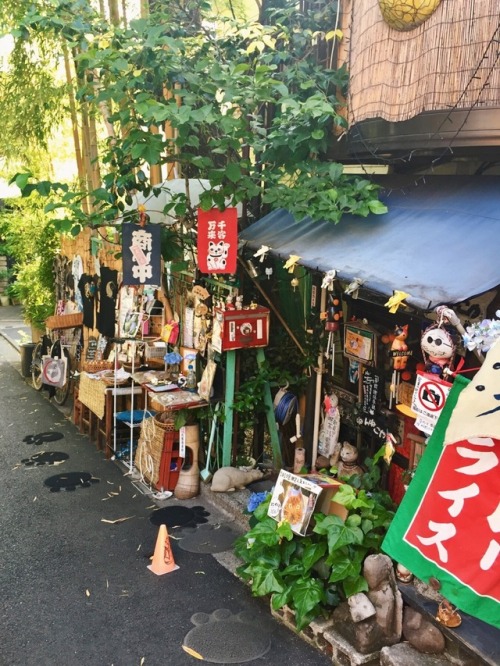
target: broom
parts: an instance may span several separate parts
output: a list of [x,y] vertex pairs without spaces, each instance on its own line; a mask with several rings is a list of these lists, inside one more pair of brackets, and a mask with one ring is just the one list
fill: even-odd
[[203,482],[208,483],[212,478],[212,474],[209,469],[212,448],[215,437],[217,422],[218,411],[221,403],[218,403],[215,408],[215,409],[212,421],[207,451],[207,455],[205,467],[204,469],[200,471],[200,476]]

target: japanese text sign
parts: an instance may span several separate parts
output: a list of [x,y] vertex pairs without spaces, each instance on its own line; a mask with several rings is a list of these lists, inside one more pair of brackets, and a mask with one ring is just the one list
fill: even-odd
[[228,208],[223,211],[213,209],[208,211],[198,210],[198,267],[202,273],[219,273],[230,274],[236,272],[238,239],[237,214],[236,208]]
[[157,225],[148,224],[143,226],[128,223],[122,225],[122,244],[123,278],[123,285],[153,285],[157,286],[161,284],[161,228]]
[[500,477],[500,396],[497,389],[500,376],[500,344],[490,350],[482,367],[471,382],[457,375],[410,485],[392,522],[382,547],[393,558],[408,568],[420,579],[428,582],[431,577],[439,581],[442,595],[460,609],[500,628],[500,497],[498,492]]

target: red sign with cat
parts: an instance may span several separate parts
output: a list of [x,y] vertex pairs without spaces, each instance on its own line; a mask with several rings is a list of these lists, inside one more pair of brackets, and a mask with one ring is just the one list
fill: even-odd
[[198,267],[202,273],[214,273],[231,274],[236,272],[238,239],[237,214],[236,208],[228,208],[223,211],[216,209],[205,211],[198,209],[198,240],[197,244],[198,254]]

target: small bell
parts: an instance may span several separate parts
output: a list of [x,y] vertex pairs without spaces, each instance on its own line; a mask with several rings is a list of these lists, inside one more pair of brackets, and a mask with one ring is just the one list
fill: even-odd
[[294,292],[299,285],[299,281],[295,276],[291,281],[291,285],[293,288]]
[[265,269],[265,273],[267,277],[268,281],[273,273],[273,268],[271,267],[266,267]]

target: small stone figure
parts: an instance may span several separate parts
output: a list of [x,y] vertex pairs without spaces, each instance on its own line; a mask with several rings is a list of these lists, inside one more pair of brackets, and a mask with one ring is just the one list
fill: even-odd
[[388,556],[381,554],[367,556],[365,560],[363,574],[368,584],[369,589],[367,593],[359,593],[350,597],[348,602],[341,603],[335,610],[332,617],[336,631],[349,641],[354,648],[363,654],[367,654],[380,650],[383,646],[394,645],[400,641],[402,633],[402,624],[403,606],[402,597],[397,587],[392,561]]

